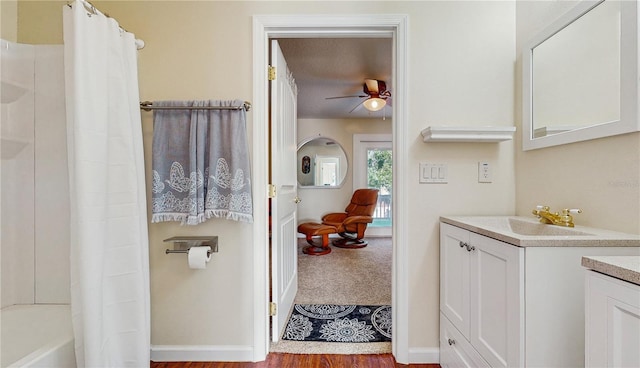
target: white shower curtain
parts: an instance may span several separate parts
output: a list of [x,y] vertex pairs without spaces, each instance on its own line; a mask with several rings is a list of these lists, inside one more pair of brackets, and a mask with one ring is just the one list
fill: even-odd
[[114,19],[106,17],[86,2],[75,1],[63,9],[67,120],[71,213],[71,305],[76,347],[76,358],[79,367],[143,367],[149,365],[150,327],[148,241],[143,152],[138,90],[136,49],[134,35],[123,30]]

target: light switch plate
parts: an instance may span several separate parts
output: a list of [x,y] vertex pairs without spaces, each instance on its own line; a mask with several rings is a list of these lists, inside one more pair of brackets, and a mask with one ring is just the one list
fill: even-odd
[[419,183],[448,183],[448,169],[447,164],[441,163],[436,164],[432,163],[421,162],[419,168],[420,172]]

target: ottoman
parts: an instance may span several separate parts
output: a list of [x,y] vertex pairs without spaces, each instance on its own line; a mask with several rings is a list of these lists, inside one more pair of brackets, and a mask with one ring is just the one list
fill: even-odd
[[[311,245],[304,248],[303,253],[311,255],[322,255],[330,253],[331,251],[328,238],[329,234],[337,233],[337,228],[334,226],[311,222],[299,224],[297,231],[300,233],[305,234],[307,242]],[[322,236],[322,244],[320,245],[313,242],[313,236]]]

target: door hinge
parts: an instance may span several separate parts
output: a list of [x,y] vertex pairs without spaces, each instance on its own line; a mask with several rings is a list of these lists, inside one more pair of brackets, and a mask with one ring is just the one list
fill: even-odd
[[273,317],[274,316],[276,316],[277,312],[277,304],[274,302],[270,302],[269,307],[269,315]]
[[271,198],[275,198],[276,196],[276,186],[272,184],[269,184],[268,187],[268,197]]
[[272,66],[269,66],[268,69],[268,79],[271,81],[276,80],[276,67]]

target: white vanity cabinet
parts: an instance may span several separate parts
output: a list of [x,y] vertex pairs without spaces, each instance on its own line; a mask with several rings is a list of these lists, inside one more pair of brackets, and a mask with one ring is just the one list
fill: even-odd
[[524,357],[521,341],[523,326],[524,306],[521,298],[523,291],[523,249],[518,247],[447,224],[441,223],[441,261],[440,265],[441,283],[440,294],[441,316],[441,367],[509,367],[522,366]]
[[[585,367],[640,367],[640,285],[625,281],[587,269],[585,277]],[[635,257],[636,268],[640,267],[640,257]]]
[[[640,236],[577,226],[573,229],[566,229],[550,225],[541,225],[536,219],[482,216],[464,217],[441,217],[440,230],[440,365],[446,367],[585,367],[585,295],[584,272],[581,262],[582,256],[640,256]],[[521,234],[530,230],[542,230],[551,235]],[[576,235],[566,235],[573,230]],[[632,342],[638,344],[638,338]]]

